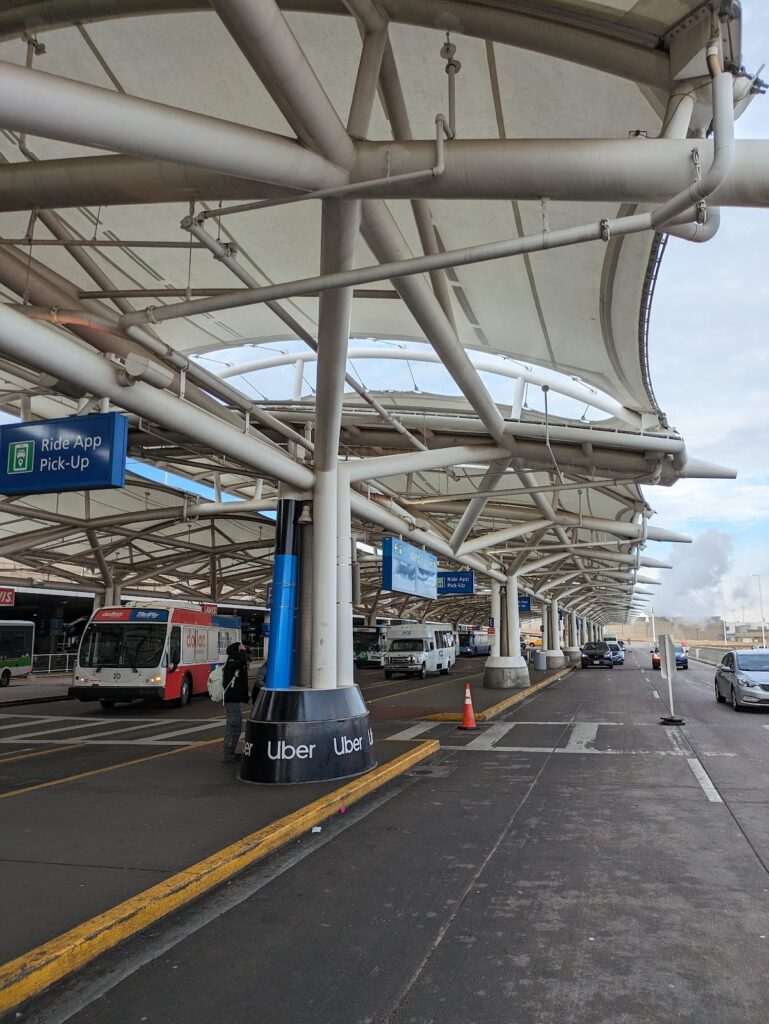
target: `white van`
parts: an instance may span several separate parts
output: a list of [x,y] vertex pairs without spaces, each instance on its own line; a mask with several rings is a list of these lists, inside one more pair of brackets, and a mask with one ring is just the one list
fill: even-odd
[[457,648],[452,626],[446,623],[425,622],[412,624],[390,626],[387,633],[387,646],[385,656],[385,678],[390,679],[396,674],[413,675],[424,679],[428,673],[448,674],[451,667],[456,662]]

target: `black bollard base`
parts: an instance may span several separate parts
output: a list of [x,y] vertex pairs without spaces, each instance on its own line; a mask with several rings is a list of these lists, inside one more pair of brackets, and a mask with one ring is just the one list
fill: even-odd
[[316,690],[298,687],[283,689],[262,689],[246,723],[244,748],[239,777],[242,781],[261,784],[294,784],[346,778],[362,774],[376,766],[367,708],[357,685],[331,690]]

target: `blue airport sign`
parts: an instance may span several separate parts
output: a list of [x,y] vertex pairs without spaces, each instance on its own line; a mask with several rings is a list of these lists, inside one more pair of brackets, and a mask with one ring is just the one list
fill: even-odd
[[382,590],[393,591],[431,599],[437,598],[437,556],[393,537],[385,537],[383,541]]
[[125,479],[128,422],[126,416],[115,412],[11,424],[0,427],[0,494],[31,494],[124,487]]
[[529,613],[532,611],[531,602],[531,597],[528,595],[519,595],[518,600],[518,607],[519,613]]
[[474,592],[474,572],[442,572],[437,572],[437,592],[439,597],[458,594],[465,595],[472,595]]

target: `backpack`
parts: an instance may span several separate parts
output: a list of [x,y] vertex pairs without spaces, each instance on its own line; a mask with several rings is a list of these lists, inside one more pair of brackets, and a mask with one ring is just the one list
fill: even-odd
[[208,677],[207,686],[209,695],[211,700],[215,702],[220,703],[224,701],[225,688],[223,684],[223,665],[216,665]]

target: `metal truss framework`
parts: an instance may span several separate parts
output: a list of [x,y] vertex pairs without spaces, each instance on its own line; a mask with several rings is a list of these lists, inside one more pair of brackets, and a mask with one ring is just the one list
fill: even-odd
[[[734,141],[733,121],[763,86],[740,67],[740,14],[736,6],[698,2],[659,4],[657,21],[631,8],[620,24],[602,4],[552,1],[543,12],[526,3],[336,0],[212,0],[211,4],[114,0],[50,0],[43,16],[31,1],[0,13],[0,38],[28,33],[23,67],[17,41],[0,48],[0,212],[0,285],[9,300],[0,307],[1,408],[22,417],[84,413],[105,402],[131,416],[131,453],[144,462],[213,485],[216,500],[204,502],[134,479],[108,516],[86,494],[62,510],[46,499],[0,502],[0,572],[99,588],[113,600],[120,589],[234,600],[260,598],[269,573],[271,523],[261,515],[286,493],[314,502],[312,686],[327,688],[350,682],[352,612],[397,617],[435,615],[425,604],[380,592],[377,550],[383,531],[433,550],[445,566],[467,566],[488,582],[490,608],[500,617],[500,589],[531,594],[557,625],[559,605],[567,609],[568,647],[577,645],[576,616],[592,627],[633,614],[666,563],[645,553],[647,541],[684,542],[688,539],[653,526],[641,485],[733,474],[691,458],[657,406],[648,381],[645,335],[648,264],[665,234],[706,242],[717,231],[720,206],[766,205],[769,194],[766,144]],[[98,44],[116,54],[115,18],[149,41],[158,12],[207,19],[229,67],[246,68],[256,123],[228,117],[233,90],[195,113],[168,102],[174,75],[150,98],[128,94]],[[593,101],[573,137],[508,137],[512,114],[501,67],[524,83],[535,66],[552,82],[555,66]],[[358,379],[349,363],[385,359],[381,346],[347,348],[350,335],[426,341],[422,351],[391,349],[386,358],[445,367],[457,396],[395,391]],[[289,338],[308,348],[240,362],[218,374],[208,367],[217,350]],[[629,124],[642,113],[655,128],[641,138],[588,132],[608,98]],[[488,83],[471,63],[460,76],[452,58],[428,70],[444,32],[484,63]],[[292,393],[252,399],[261,371],[293,365]],[[549,414],[548,392],[584,402],[600,420]],[[480,618],[485,598],[441,605],[455,622]],[[58,76],[40,69],[41,44],[63,54]],[[560,126],[559,104],[547,99],[531,117]],[[68,41],[75,30],[88,42],[88,65]],[[495,401],[490,374],[512,391],[509,403]],[[544,393],[544,408],[525,409],[526,388]],[[464,100],[464,121],[488,133],[469,139],[457,121]],[[316,363],[315,396],[303,394],[302,379]],[[207,277],[192,287],[193,254]],[[412,123],[435,126],[429,137],[415,138]],[[512,220],[508,230],[496,226],[501,203]],[[426,100],[401,80],[418,78]],[[169,288],[188,260],[187,282]],[[102,214],[120,230],[99,231]]]

